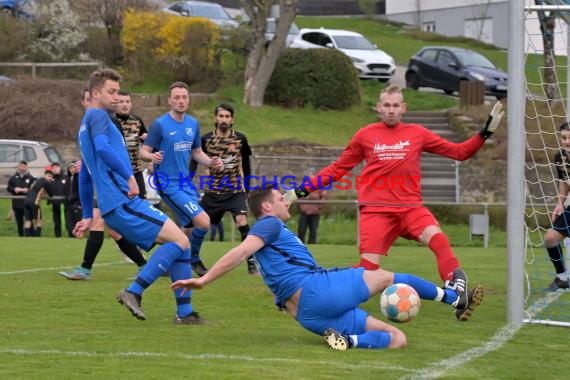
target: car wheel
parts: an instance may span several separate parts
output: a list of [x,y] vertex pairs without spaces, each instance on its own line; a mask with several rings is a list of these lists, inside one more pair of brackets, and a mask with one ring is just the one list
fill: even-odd
[[444,90],[444,93],[447,95],[452,95],[454,92],[454,90]]
[[382,83],[386,83],[389,82],[390,79],[388,78],[378,78],[378,81]]
[[419,78],[417,74],[413,72],[409,72],[406,76],[406,86],[407,88],[411,88],[415,90],[418,90],[420,86],[420,82]]

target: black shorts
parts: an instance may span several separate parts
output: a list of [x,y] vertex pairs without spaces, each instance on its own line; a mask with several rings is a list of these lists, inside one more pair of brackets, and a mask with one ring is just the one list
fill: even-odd
[[24,206],[24,218],[26,221],[30,221],[35,220],[41,218],[41,210],[39,206],[35,204],[31,203],[26,203]]
[[235,193],[218,194],[210,193],[205,193],[200,202],[201,207],[206,211],[210,218],[210,224],[218,224],[226,211],[231,213],[234,219],[238,215],[247,215],[247,197],[245,192],[239,192]]
[[553,229],[555,230],[566,237],[570,237],[570,206],[565,208],[563,213],[558,216],[553,223]]

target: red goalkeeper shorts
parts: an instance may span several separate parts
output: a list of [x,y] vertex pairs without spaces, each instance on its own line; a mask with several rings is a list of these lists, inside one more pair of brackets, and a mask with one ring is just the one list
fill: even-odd
[[388,211],[367,211],[365,206],[361,211],[360,216],[360,253],[373,253],[383,255],[387,255],[389,249],[397,238],[401,236],[409,240],[418,240],[421,233],[429,226],[439,226],[438,222],[430,211],[425,207],[414,207],[402,208],[396,212]]

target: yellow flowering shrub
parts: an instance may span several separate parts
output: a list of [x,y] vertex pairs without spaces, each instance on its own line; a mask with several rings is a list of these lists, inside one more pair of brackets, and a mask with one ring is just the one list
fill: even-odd
[[151,12],[129,11],[125,14],[122,42],[126,58],[134,74],[139,78],[143,74],[152,74],[156,69],[169,70],[172,79],[183,80],[191,84],[202,81],[218,83],[220,73],[221,36],[219,27],[208,19],[195,17],[183,17],[160,12]]

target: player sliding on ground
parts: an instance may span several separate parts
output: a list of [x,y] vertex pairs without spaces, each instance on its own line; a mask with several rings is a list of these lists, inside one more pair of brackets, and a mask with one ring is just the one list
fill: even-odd
[[[368,125],[358,131],[337,161],[322,170],[310,179],[311,185],[303,183],[297,190],[288,193],[289,199],[303,198],[319,187],[325,187],[331,182],[350,176],[349,172],[364,160],[365,164],[361,177],[356,179],[360,212],[360,261],[358,265],[372,271],[379,268],[381,256],[386,256],[390,247],[399,236],[420,242],[428,246],[435,254],[440,276],[446,287],[461,292],[467,292],[467,277],[453,253],[449,240],[430,211],[422,205],[420,162],[422,152],[429,152],[462,161],[471,158],[495,131],[503,116],[501,103],[496,102],[483,129],[477,134],[464,142],[456,144],[445,139],[420,125],[402,123],[402,117],[406,110],[402,92],[398,86],[389,86],[381,92],[376,108],[381,122]],[[458,320],[469,320],[471,309],[457,308],[455,314]]]
[[324,269],[318,265],[304,244],[283,224],[290,218],[289,209],[290,205],[278,191],[269,186],[251,191],[248,200],[249,208],[258,221],[251,227],[247,237],[240,245],[232,249],[219,259],[203,277],[176,281],[170,287],[176,291],[202,288],[236,267],[253,254],[259,265],[263,279],[275,296],[278,306],[283,307],[306,329],[316,334],[323,335],[331,348],[342,351],[352,347],[363,348],[403,348],[408,344],[404,333],[398,329],[371,316],[357,306],[395,282],[411,285],[423,299],[439,301],[457,308],[469,307],[473,309],[481,303],[484,289],[479,285],[465,293],[459,293],[454,290],[440,288],[430,282],[410,274],[392,273],[381,269],[366,271],[362,268],[340,268]]

